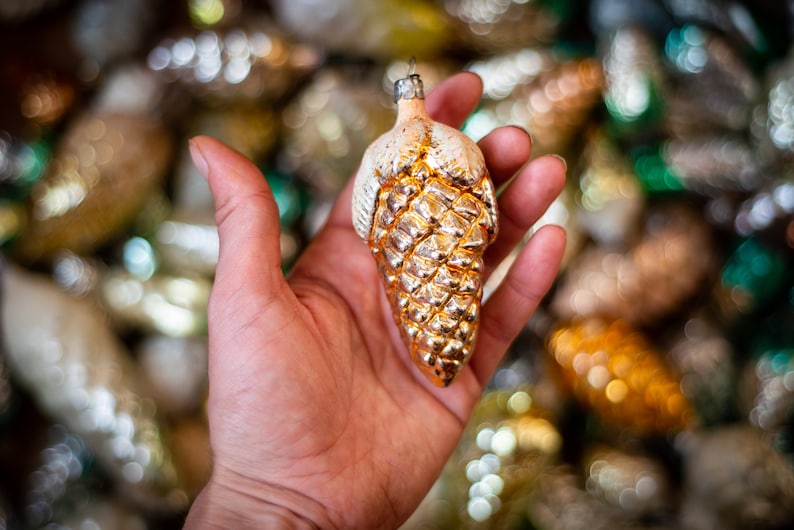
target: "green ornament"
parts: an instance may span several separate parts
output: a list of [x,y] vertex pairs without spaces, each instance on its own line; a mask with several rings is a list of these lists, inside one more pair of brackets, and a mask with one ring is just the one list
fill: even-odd
[[677,192],[684,189],[681,179],[665,162],[661,147],[654,148],[645,148],[636,150],[633,154],[635,171],[638,178],[645,191],[650,194],[659,194],[669,192]]
[[780,291],[788,277],[788,258],[779,251],[763,245],[757,238],[752,237],[743,241],[728,258],[722,271],[717,296],[718,301],[724,314],[729,316],[737,313],[748,314],[753,312],[769,303]]

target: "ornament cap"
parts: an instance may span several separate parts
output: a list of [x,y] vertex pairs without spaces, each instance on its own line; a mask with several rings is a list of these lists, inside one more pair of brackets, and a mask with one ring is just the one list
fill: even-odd
[[409,70],[407,76],[394,82],[394,93],[393,97],[395,104],[402,99],[406,100],[417,99],[424,99],[423,83],[419,75],[415,73],[416,67],[415,59],[411,58],[409,62]]

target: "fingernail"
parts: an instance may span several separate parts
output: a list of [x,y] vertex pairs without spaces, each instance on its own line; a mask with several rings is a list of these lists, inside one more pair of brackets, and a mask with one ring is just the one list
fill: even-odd
[[198,144],[194,139],[189,139],[189,149],[192,160],[194,164],[202,176],[206,179],[208,175],[209,168],[208,163],[201,150]]
[[561,161],[563,165],[566,172],[567,172],[567,164],[566,160],[562,156],[555,154],[551,154],[550,156],[554,157]]
[[530,147],[532,146],[533,142],[532,136],[526,128],[520,125],[514,124],[508,125],[523,132],[527,137],[528,138],[530,143]]

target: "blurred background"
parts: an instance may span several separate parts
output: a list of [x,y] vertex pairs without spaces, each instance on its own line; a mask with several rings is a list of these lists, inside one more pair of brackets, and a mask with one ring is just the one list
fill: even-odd
[[559,279],[496,373],[445,472],[405,528],[640,529],[781,529],[794,527],[794,275],[791,271],[794,242],[794,2],[771,0],[259,0],[4,0],[0,5],[0,237],[2,244],[0,390],[0,529],[177,529],[209,470],[206,400],[206,304],[218,255],[209,190],[188,159],[187,139],[198,134],[214,135],[250,157],[262,168],[278,200],[285,271],[323,223],[328,208],[357,165],[366,146],[393,123],[391,87],[413,55],[427,88],[462,68],[479,73],[486,85],[481,103],[462,129],[477,140],[497,125],[519,124],[533,135],[533,156],[559,152],[568,162],[568,187],[540,222],[564,225],[570,239]]

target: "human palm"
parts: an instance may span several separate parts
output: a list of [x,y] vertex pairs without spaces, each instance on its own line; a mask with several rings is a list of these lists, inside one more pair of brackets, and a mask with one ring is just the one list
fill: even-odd
[[[478,342],[471,361],[449,388],[436,388],[415,368],[397,330],[373,259],[366,244],[357,237],[351,222],[351,185],[343,191],[326,224],[285,278],[280,267],[278,211],[271,193],[256,166],[212,138],[200,137],[190,143],[198,167],[207,177],[215,199],[221,251],[209,308],[210,390],[208,409],[214,462],[211,480],[192,507],[186,526],[257,527],[266,524],[288,527],[355,528],[395,527],[408,517],[437,477],[456,444],[473,407],[502,356],[554,279],[564,247],[564,232],[550,225],[536,232],[515,261],[505,279],[483,306]],[[563,187],[565,166],[557,157],[541,157],[524,166],[530,151],[529,137],[520,128],[498,128],[480,142],[491,175],[497,187],[515,177],[500,196],[500,235],[486,255],[486,276],[507,255]],[[457,127],[477,104],[483,86],[474,74],[457,74],[427,95],[427,109],[433,118]]]

